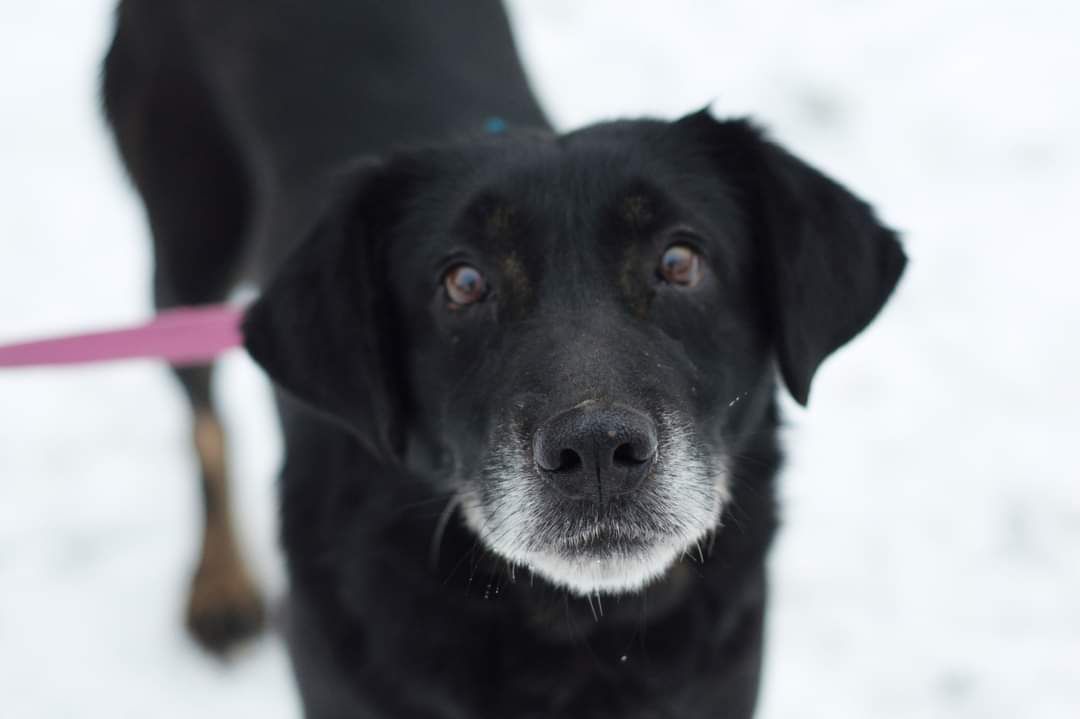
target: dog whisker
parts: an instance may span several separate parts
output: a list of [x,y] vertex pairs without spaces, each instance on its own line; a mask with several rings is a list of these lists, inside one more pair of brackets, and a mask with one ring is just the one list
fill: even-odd
[[594,622],[598,622],[599,620],[597,613],[596,608],[593,603],[593,594],[588,594],[585,598],[587,602],[593,617]]
[[458,495],[454,495],[447,502],[437,521],[430,544],[429,557],[429,563],[432,569],[437,568],[442,540],[443,540],[449,522],[453,514],[461,500]]

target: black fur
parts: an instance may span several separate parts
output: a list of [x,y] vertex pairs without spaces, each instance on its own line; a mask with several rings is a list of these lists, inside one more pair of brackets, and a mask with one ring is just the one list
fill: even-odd
[[[223,290],[202,274],[272,278],[244,323],[248,350],[278,384],[286,447],[282,495],[283,539],[291,579],[287,636],[306,711],[310,717],[750,717],[756,699],[766,593],[764,557],[776,524],[773,483],[781,459],[776,440],[776,364],[794,397],[804,403],[821,360],[864,328],[889,296],[905,264],[899,244],[864,202],[774,144],[745,120],[715,121],[702,111],[672,123],[623,120],[559,136],[550,131],[526,86],[499,6],[482,1],[451,11],[424,3],[263,3],[126,1],[107,66],[106,99],[121,147],[147,204],[158,245],[159,274],[186,278],[185,302],[216,300]],[[499,457],[531,457],[532,438],[555,416],[589,405],[631,408],[656,424],[662,452],[640,491],[604,499],[603,488],[587,502],[552,493],[541,473]],[[670,501],[706,501],[722,482],[672,464],[684,435],[702,466],[727,479],[721,519],[641,591],[587,596],[559,589],[559,570],[527,558],[558,545],[560,556],[637,557],[646,538],[674,536],[682,516],[670,516]],[[657,276],[657,259],[671,243],[692,244],[706,260],[705,276],[696,287],[676,287]],[[480,269],[492,287],[475,306],[454,307],[443,292],[442,273],[462,261]],[[208,259],[177,254],[170,243],[205,241],[252,249],[207,248]],[[494,136],[480,129],[494,115],[512,128]],[[215,225],[210,232],[189,233],[195,217]],[[603,529],[591,545],[575,538],[597,527]],[[508,496],[529,498],[521,507],[506,507]],[[229,185],[224,195],[198,178]],[[170,134],[190,121],[198,132]]]

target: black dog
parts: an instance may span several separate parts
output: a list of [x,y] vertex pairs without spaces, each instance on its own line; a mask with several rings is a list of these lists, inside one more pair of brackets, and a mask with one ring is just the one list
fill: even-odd
[[[147,205],[157,259],[155,287],[160,306],[220,300],[238,278],[252,278],[266,287],[244,324],[248,349],[277,383],[287,452],[283,478],[283,535],[291,582],[286,631],[307,714],[313,717],[749,717],[757,692],[765,598],[764,557],[776,524],[773,483],[778,468],[776,370],[802,404],[819,363],[870,323],[892,290],[906,262],[895,237],[858,198],[767,140],[745,120],[717,122],[702,111],[677,121],[613,122],[558,136],[550,131],[528,88],[498,3],[126,0],[106,65],[105,98],[124,159]],[[230,538],[220,432],[209,398],[209,367],[179,372],[192,400],[207,499],[208,531],[190,615],[193,630],[218,649],[255,628],[262,611]]]

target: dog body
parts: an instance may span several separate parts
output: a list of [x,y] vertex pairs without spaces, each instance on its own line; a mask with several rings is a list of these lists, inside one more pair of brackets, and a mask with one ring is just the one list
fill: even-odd
[[[751,124],[694,114],[675,122],[623,120],[556,136],[529,91],[501,7],[488,1],[441,8],[418,3],[125,1],[106,67],[106,104],[126,163],[146,203],[156,251],[155,291],[160,306],[218,300],[241,277],[265,287],[245,322],[246,347],[277,383],[287,453],[282,478],[283,539],[291,582],[285,629],[306,712],[310,717],[750,717],[757,693],[765,602],[764,557],[775,527],[777,369],[795,398],[804,403],[819,362],[870,322],[894,287],[905,261],[894,236],[852,194],[765,139]],[[194,589],[192,627],[209,646],[222,647],[252,627],[250,584],[215,594],[229,572],[242,572],[225,510],[224,471],[209,460],[199,444],[207,497],[207,538]],[[215,427],[206,368],[180,371],[201,428]]]

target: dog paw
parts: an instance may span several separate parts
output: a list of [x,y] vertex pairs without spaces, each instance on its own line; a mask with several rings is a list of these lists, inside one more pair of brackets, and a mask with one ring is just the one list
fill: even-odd
[[189,632],[202,647],[213,654],[224,657],[233,649],[261,632],[265,623],[265,610],[263,601],[256,587],[242,566],[210,568],[202,565],[194,574],[186,616],[186,624]]

